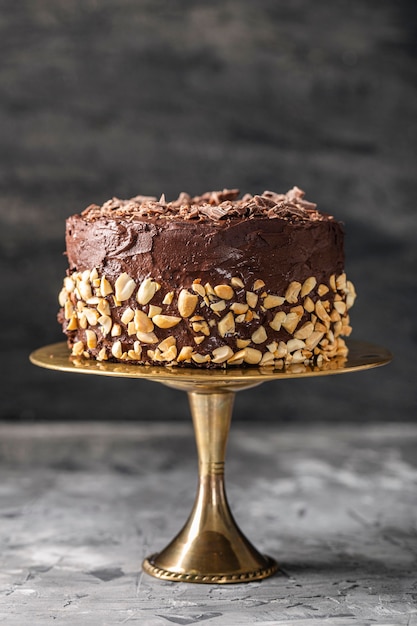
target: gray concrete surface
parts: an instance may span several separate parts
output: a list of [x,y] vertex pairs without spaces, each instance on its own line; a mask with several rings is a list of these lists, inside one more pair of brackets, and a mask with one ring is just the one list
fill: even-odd
[[417,625],[416,550],[417,427],[411,424],[307,426],[287,426],[232,424],[226,468],[228,497],[237,522],[256,547],[276,558],[282,566],[280,574],[260,582],[225,586],[162,582],[142,573],[139,565],[145,556],[165,546],[184,523],[192,504],[196,487],[196,457],[191,423],[95,423],[74,424],[0,425],[0,622],[8,626],[64,624],[88,626],[127,624],[158,626],[204,624],[216,626],[275,625],[307,626],[315,624],[335,626],[413,626]]
[[[166,390],[151,398],[142,388],[118,380],[105,387],[98,380],[73,379],[36,370],[26,361],[30,350],[62,338],[55,320],[58,293],[65,269],[63,234],[65,217],[114,195],[126,197],[140,193],[175,195],[184,188],[193,193],[235,185],[243,191],[284,190],[297,183],[323,209],[345,222],[347,235],[347,270],[359,294],[352,316],[355,337],[384,344],[397,356],[391,366],[375,374],[310,384],[300,393],[298,385],[269,386],[242,402],[239,420],[250,420],[261,400],[263,404],[262,418],[298,420],[353,419],[414,420],[416,415],[416,210],[417,94],[416,65],[416,4],[412,0],[347,2],[343,0],[277,2],[273,0],[201,0],[191,3],[180,0],[37,0],[2,3],[0,22],[0,264],[2,295],[0,334],[2,392],[0,406],[0,420],[69,419],[175,419],[184,412],[179,397]],[[75,410],[68,397],[82,397]],[[98,412],[95,397],[104,399]],[[137,388],[143,398],[137,407]]]

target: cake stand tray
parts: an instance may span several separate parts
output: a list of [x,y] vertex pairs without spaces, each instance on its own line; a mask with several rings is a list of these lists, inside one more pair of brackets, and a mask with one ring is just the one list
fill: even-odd
[[391,360],[391,355],[385,348],[366,342],[349,340],[348,345],[349,353],[347,358],[333,359],[321,367],[299,364],[280,370],[252,367],[244,369],[233,368],[212,370],[176,367],[136,365],[117,362],[100,362],[71,356],[65,342],[42,347],[30,355],[31,362],[37,366],[65,372],[148,379],[187,392],[193,420],[199,463],[199,480],[196,498],[192,511],[184,527],[165,549],[146,558],[143,563],[144,571],[159,579],[175,581],[201,583],[228,583],[247,582],[265,578],[278,571],[278,565],[271,557],[260,554],[239,529],[231,513],[226,496],[224,478],[224,469],[227,439],[230,427],[235,392],[257,386],[265,382],[282,379],[340,374],[369,369],[386,364]]

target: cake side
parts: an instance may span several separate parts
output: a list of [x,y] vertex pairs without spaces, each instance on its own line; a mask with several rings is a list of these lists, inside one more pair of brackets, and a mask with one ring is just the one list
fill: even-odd
[[213,367],[239,365],[284,366],[290,363],[321,362],[336,356],[346,356],[347,350],[342,337],[350,334],[349,309],[355,298],[354,288],[344,274],[343,227],[335,219],[318,212],[313,204],[305,202],[301,190],[293,191],[293,201],[287,195],[270,193],[236,200],[236,191],[226,191],[185,201],[166,203],[152,199],[123,201],[113,200],[100,207],[94,206],[68,219],[66,236],[69,270],[59,297],[61,308],[59,317],[74,355],[102,360],[113,359],[132,362]]

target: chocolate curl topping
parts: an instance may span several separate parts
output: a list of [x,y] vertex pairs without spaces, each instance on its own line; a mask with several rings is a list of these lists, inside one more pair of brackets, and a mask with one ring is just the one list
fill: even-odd
[[315,204],[304,199],[305,192],[297,187],[294,187],[284,194],[270,191],[266,191],[259,195],[246,194],[239,199],[239,189],[224,189],[220,191],[207,192],[202,195],[193,197],[182,191],[177,199],[172,201],[167,201],[163,193],[158,200],[156,197],[138,195],[126,201],[115,197],[109,200],[101,206],[91,205],[81,213],[85,219],[93,221],[103,216],[114,218],[119,217],[128,220],[144,218],[176,219],[202,221],[219,221],[227,219],[236,219],[261,217],[273,219],[278,218],[290,221],[313,221],[333,218],[318,212]]

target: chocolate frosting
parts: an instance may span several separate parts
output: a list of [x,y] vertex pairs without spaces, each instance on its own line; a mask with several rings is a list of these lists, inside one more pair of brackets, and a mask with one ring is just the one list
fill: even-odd
[[324,281],[331,273],[343,271],[344,262],[342,225],[330,216],[318,212],[315,204],[303,200],[304,192],[296,188],[284,194],[265,192],[259,196],[247,195],[237,200],[238,190],[212,192],[192,198],[183,192],[177,200],[168,203],[141,196],[125,201],[113,198],[101,207],[92,204],[82,214],[70,217],[67,222],[66,246],[70,268],[82,271],[94,267],[105,272],[110,278],[124,272],[139,279],[151,276],[156,280],[169,281],[187,287],[197,278],[215,283],[238,274],[245,282],[252,277],[260,278],[277,289],[283,289],[289,280],[303,280],[312,274]]

